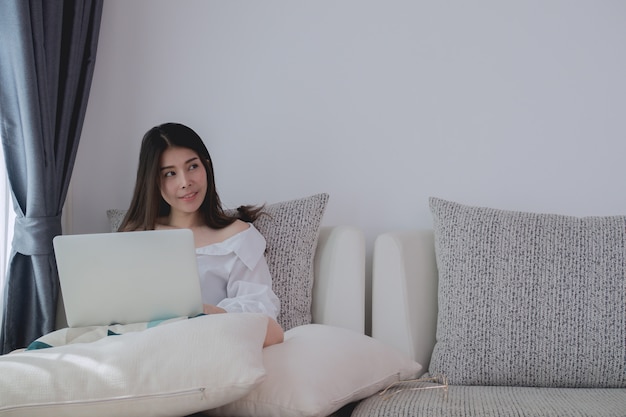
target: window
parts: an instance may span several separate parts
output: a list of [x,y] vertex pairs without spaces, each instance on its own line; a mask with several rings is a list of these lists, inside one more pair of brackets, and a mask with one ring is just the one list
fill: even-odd
[[2,317],[4,298],[4,289],[6,274],[11,247],[15,214],[13,209],[11,193],[6,172],[5,161],[2,146],[0,146],[0,291],[0,323]]

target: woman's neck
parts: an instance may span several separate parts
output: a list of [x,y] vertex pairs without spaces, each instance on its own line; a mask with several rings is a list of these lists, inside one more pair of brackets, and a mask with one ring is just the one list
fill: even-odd
[[206,225],[198,212],[193,213],[170,213],[170,215],[164,219],[167,226],[178,228],[187,228],[192,229],[204,226]]

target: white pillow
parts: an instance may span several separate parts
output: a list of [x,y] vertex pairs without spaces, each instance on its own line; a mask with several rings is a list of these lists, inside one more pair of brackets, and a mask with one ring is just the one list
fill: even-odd
[[267,317],[259,314],[235,313],[205,316],[184,320],[138,332],[106,337],[91,343],[79,343],[44,349],[0,356],[0,415],[25,417],[46,415],[65,416],[166,416],[191,414],[231,402],[249,393],[264,377],[262,348],[267,326]]
[[405,355],[375,339],[353,331],[321,324],[310,324],[293,328],[285,333],[285,342],[265,348],[263,354],[267,378],[249,394],[241,399],[205,413],[212,416],[235,415],[242,417],[249,416],[328,416],[345,405],[369,396],[385,388],[392,382],[417,376],[422,366]]

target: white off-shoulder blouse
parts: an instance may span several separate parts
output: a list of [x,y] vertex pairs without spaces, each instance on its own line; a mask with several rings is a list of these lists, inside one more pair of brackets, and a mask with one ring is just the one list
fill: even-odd
[[203,303],[215,305],[224,309],[228,312],[250,312],[263,313],[276,319],[280,310],[280,303],[278,298],[272,290],[272,280],[264,254],[266,246],[265,238],[261,234],[250,222],[249,228],[221,242],[198,248],[196,251]]

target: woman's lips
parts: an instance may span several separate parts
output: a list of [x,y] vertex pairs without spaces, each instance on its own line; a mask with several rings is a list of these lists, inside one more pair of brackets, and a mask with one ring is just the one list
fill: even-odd
[[190,193],[180,197],[179,198],[186,201],[194,199],[195,197],[198,193],[197,192],[193,192],[191,193]]

